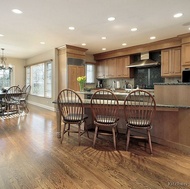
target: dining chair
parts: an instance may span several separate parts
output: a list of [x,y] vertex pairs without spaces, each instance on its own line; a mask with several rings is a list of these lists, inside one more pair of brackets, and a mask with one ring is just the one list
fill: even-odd
[[26,84],[22,89],[22,95],[20,99],[20,104],[25,112],[28,113],[29,111],[27,104],[28,95],[30,94],[31,89],[31,85],[26,86]]
[[[129,146],[130,138],[143,139],[145,142],[148,141],[150,149],[150,153],[152,154],[152,146],[150,130],[152,129],[152,121],[155,115],[156,107],[156,103],[153,96],[147,91],[139,89],[138,89],[129,93],[126,97],[124,101],[124,113],[127,130],[126,134],[127,134],[126,150],[128,150]],[[142,129],[146,131],[146,133],[143,133]],[[133,135],[130,133],[133,132]]]
[[94,122],[95,126],[95,130],[93,144],[93,148],[95,145],[98,134],[107,135],[109,134],[113,136],[114,149],[116,150],[116,139],[118,131],[117,128],[119,118],[118,115],[118,109],[119,105],[117,97],[116,97],[112,91],[105,89],[99,89],[92,95],[91,100],[91,108]]
[[20,100],[21,96],[22,92],[21,94],[21,88],[20,90],[19,86],[11,86],[11,87],[7,89],[4,99],[4,102],[6,107],[6,111],[9,116],[10,111],[12,112],[10,113],[18,112],[20,115]]
[[[80,146],[81,140],[81,135],[83,135],[86,131],[89,139],[88,129],[86,124],[86,120],[88,117],[88,115],[84,114],[84,111],[83,102],[81,98],[74,90],[68,89],[63,89],[58,95],[57,102],[60,114],[62,118],[63,124],[64,122],[61,140],[61,144],[62,142],[65,134],[68,133],[68,137],[70,133],[78,133],[78,142]],[[71,130],[71,125],[76,125],[78,126],[78,130],[77,130],[73,128]],[[84,129],[81,128],[81,126],[84,122]]]

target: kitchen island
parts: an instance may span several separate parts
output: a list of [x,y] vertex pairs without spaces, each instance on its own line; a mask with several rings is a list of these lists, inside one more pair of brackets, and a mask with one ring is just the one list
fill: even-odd
[[[154,93],[156,102],[157,104],[156,109],[156,113],[155,117],[153,121],[153,128],[151,131],[152,141],[156,143],[164,145],[181,150],[185,152],[190,152],[190,126],[189,122],[190,114],[190,105],[178,104],[160,103],[156,100],[162,97],[158,97],[160,88],[158,89],[157,85],[155,85]],[[90,99],[86,99],[87,96],[93,94],[93,92],[77,92],[82,97],[85,109],[85,112],[90,116],[87,120],[88,128],[91,129],[94,127],[92,117],[90,106]],[[119,133],[124,134],[126,133],[126,129],[123,110],[123,100],[119,100],[119,115],[120,119],[118,123],[118,127]],[[60,137],[61,133],[60,117],[58,112],[57,114],[58,121],[57,126],[57,136]],[[123,98],[129,93],[124,93],[116,92],[115,95]],[[190,84],[185,86],[190,90]],[[158,85],[163,87],[171,85]],[[180,86],[182,85],[175,85],[175,87]],[[164,98],[163,94],[160,95]]]

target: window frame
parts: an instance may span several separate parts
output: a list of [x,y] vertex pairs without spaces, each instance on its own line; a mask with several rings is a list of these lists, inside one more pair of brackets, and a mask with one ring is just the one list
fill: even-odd
[[[86,80],[86,84],[94,84],[95,82],[95,63],[88,63],[87,61],[85,68],[85,70],[86,74],[85,74],[87,79]],[[88,73],[87,68],[88,70],[88,66],[93,66],[93,76],[91,76],[92,78],[91,77],[92,81],[93,82],[88,82]]]
[[[52,87],[53,83],[52,82],[53,72],[52,67],[53,69],[53,62],[51,59],[50,61],[46,61],[34,64],[28,66],[27,65],[25,70],[26,78],[26,82],[25,80],[26,85],[31,85],[32,89],[33,88],[33,84],[32,71],[32,67],[35,66],[42,64],[44,66],[43,75],[43,95],[34,93],[33,92],[31,89],[30,95],[36,96],[44,98],[50,98],[48,99],[52,98],[53,94],[52,93],[53,85]],[[47,79],[47,75],[49,70],[46,70],[50,67],[48,67],[49,63],[51,66],[50,71],[51,79],[49,80]],[[48,89],[47,85],[50,84],[49,93],[47,93],[47,87]]]

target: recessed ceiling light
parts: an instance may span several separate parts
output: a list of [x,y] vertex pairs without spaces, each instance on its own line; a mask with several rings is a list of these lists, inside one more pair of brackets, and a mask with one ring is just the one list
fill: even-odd
[[0,37],[3,37],[5,35],[1,34],[0,33]]
[[178,18],[182,16],[184,14],[180,13],[178,13],[173,16],[174,18]]
[[188,29],[190,30],[190,26]]
[[105,49],[107,48],[102,48],[103,51],[107,50]]
[[107,38],[106,37],[102,37],[103,40]]
[[109,16],[108,21],[114,21],[115,19],[115,17],[110,17]]
[[122,46],[126,46],[128,44],[126,43],[122,43]]
[[86,46],[86,43],[82,43],[82,46]]
[[12,13],[13,12],[16,14],[22,14],[23,12],[21,10],[17,9],[12,9]]
[[137,28],[132,28],[131,31],[137,31]]
[[46,43],[44,42],[40,42],[40,44],[44,45]]
[[155,36],[151,36],[150,39],[152,40],[157,38]]
[[70,28],[69,26],[69,30],[75,30],[75,27],[71,26]]

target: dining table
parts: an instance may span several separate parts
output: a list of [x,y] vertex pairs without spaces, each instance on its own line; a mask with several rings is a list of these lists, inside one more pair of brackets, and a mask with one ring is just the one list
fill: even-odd
[[[5,111],[4,107],[6,102],[4,101],[6,100],[2,100],[7,96],[5,95],[9,95],[9,93],[5,93],[7,92],[5,91],[0,90],[0,116],[4,116],[5,114],[5,113],[4,109]],[[16,96],[15,97],[19,95],[19,96],[23,96],[21,95],[26,93],[24,92],[20,91],[22,92],[18,92],[10,93],[10,95]]]

